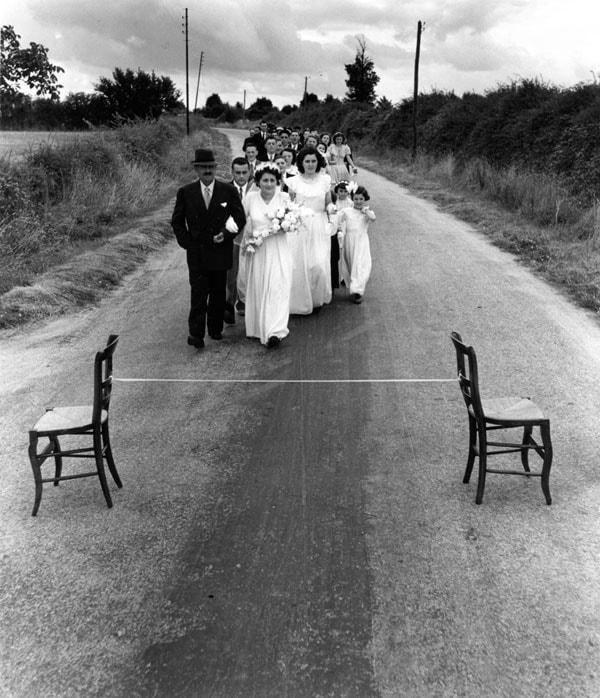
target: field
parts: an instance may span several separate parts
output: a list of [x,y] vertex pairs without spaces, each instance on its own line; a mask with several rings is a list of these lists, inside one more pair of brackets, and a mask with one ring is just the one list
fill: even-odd
[[35,148],[39,143],[54,144],[59,144],[89,138],[91,134],[88,132],[59,132],[37,131],[0,131],[0,158],[18,159],[31,148]]

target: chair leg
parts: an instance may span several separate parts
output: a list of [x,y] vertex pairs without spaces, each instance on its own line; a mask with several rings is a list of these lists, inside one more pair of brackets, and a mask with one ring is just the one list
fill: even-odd
[[549,421],[544,421],[540,426],[541,437],[544,451],[542,468],[541,483],[542,489],[548,505],[552,503],[549,486],[549,478],[553,455],[553,452],[550,433],[550,426]]
[[487,436],[485,426],[482,426],[479,430],[479,474],[476,498],[476,504],[481,504],[484,492],[487,468]]
[[529,461],[529,450],[531,449],[525,447],[532,443],[532,426],[525,426],[524,428],[522,444],[523,444],[524,448],[521,449],[521,458],[523,467],[526,472],[530,472]]
[[477,434],[477,426],[475,420],[469,416],[469,448],[468,459],[466,468],[463,479],[463,483],[469,483],[475,459],[475,454]]
[[30,432],[30,440],[28,453],[33,472],[35,484],[35,498],[32,516],[36,516],[41,502],[43,488],[41,470],[41,466],[39,461],[37,452],[38,440],[38,436],[36,432]]
[[54,486],[58,486],[59,483],[58,478],[60,478],[62,471],[63,460],[61,455],[55,455],[60,453],[61,449],[60,444],[56,436],[48,436],[52,447],[52,453],[54,453],[55,467],[55,477]]
[[108,508],[112,508],[112,501],[106,478],[102,448],[102,439],[100,430],[94,430],[93,438],[94,446],[94,453],[98,475]]
[[112,454],[108,422],[105,422],[102,426],[102,433],[104,452],[111,475],[118,488],[122,488],[122,483],[118,473],[116,467]]

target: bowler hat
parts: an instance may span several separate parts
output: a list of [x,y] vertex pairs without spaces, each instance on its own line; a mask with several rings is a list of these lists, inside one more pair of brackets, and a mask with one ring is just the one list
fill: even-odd
[[195,165],[200,164],[207,165],[216,164],[215,158],[212,150],[208,149],[196,149],[195,152],[195,156],[193,162],[191,163]]

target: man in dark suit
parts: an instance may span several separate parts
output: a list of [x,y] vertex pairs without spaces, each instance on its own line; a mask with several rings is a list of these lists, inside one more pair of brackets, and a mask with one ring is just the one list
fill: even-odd
[[213,152],[205,149],[198,149],[192,162],[198,176],[198,180],[179,189],[177,195],[171,222],[178,243],[186,252],[191,290],[191,305],[188,322],[189,328],[188,344],[200,348],[204,347],[204,336],[207,328],[210,337],[216,340],[222,339],[226,293],[227,270],[231,268],[233,259],[233,240],[245,224],[246,218],[240,197],[232,185],[215,179],[216,163]]
[[288,147],[296,154],[302,149],[302,145],[301,140],[300,131],[296,129],[293,129],[290,134]]
[[269,135],[264,143],[265,150],[264,151],[264,156],[258,155],[258,160],[266,162],[272,162],[276,159],[277,153],[277,138],[273,135]]
[[[243,315],[244,311],[245,291],[245,276],[240,290],[238,290],[238,274],[240,267],[240,246],[242,235],[241,229],[234,241],[232,266],[227,273],[227,288],[225,312],[224,319],[227,324],[235,324],[235,309],[239,310],[237,314]],[[257,187],[250,177],[249,162],[243,157],[237,157],[232,160],[232,183],[243,205],[247,193]]]

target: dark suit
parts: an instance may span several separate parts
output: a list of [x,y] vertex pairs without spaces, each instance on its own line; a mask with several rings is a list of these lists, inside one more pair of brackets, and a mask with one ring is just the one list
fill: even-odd
[[266,154],[265,144],[265,139],[260,133],[256,133],[252,136],[249,136],[245,138],[242,149],[245,151],[245,149],[248,144],[254,144],[257,148],[259,159]]
[[[242,228],[234,241],[233,250],[233,262],[232,267],[228,270],[227,275],[226,307],[232,313],[234,313],[234,306],[238,298],[237,291],[237,279],[239,267],[240,246],[242,237]],[[239,197],[243,205],[245,201],[245,197],[255,186],[252,180],[249,180],[242,188],[241,196],[237,185],[233,180],[231,183]]]
[[[240,230],[244,227],[246,218],[239,196],[232,185],[215,180],[208,211],[204,202],[199,180],[187,185],[178,190],[171,223],[179,245],[186,250],[191,290],[191,307],[189,317],[189,334],[199,338],[204,338],[206,326],[210,335],[219,334],[223,331],[227,270],[231,268],[233,257],[233,240],[237,234],[226,231],[225,224],[230,215]],[[216,244],[213,239],[221,231],[224,235],[224,241]]]

